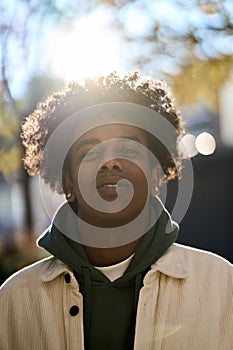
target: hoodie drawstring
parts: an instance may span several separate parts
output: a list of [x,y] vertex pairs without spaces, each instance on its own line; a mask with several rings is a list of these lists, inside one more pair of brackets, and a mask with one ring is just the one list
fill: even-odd
[[86,266],[84,266],[82,267],[84,279],[84,311],[85,331],[85,342],[87,345],[89,336],[91,321],[92,301],[91,290],[91,273],[90,269]]

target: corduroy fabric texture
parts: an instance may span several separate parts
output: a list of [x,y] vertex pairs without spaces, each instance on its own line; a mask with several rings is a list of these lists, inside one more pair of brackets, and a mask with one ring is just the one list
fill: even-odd
[[[143,287],[140,292],[137,313],[134,350],[195,350],[199,349],[208,350],[233,350],[233,286],[232,265],[225,260],[213,254],[175,244],[173,244],[168,250],[151,268],[144,278]],[[29,350],[33,349],[42,350],[84,350],[83,323],[83,302],[78,283],[71,270],[63,263],[57,259],[52,257],[28,267],[15,274],[0,289],[0,327],[1,331],[0,344],[0,349],[7,350]]]

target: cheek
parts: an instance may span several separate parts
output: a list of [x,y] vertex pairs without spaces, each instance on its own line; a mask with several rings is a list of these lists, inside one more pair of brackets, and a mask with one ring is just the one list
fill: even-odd
[[138,185],[142,185],[145,186],[145,183],[149,185],[151,181],[151,168],[149,162],[141,162],[133,163],[135,162],[130,162],[130,163],[126,165],[127,169],[127,173],[129,174],[132,181],[138,184]]
[[131,165],[130,169],[131,177],[130,175],[130,180],[134,188],[133,202],[138,203],[138,204],[146,201],[147,199],[148,193],[150,193],[150,182],[151,182],[149,174],[149,169],[144,167],[143,169],[141,168],[137,165]]
[[89,165],[85,165],[83,162],[82,165],[78,164],[78,165],[72,167],[72,179],[73,187],[76,193],[80,196],[81,191],[80,188],[85,190],[85,192],[89,191],[94,186],[95,182],[95,176],[97,171],[95,166],[88,164]]
[[134,165],[134,166],[131,167],[132,176],[131,177],[132,181],[131,182],[133,186],[133,196],[132,200],[128,209],[133,212],[137,216],[145,206],[148,200],[150,193],[150,187],[149,182],[148,184],[149,179],[146,173],[146,170]]

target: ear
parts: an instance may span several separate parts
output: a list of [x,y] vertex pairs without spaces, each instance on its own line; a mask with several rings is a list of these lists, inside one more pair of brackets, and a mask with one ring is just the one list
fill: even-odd
[[159,187],[161,176],[160,166],[158,165],[156,165],[152,170],[152,182],[151,186],[152,184],[151,192],[152,196],[155,196],[159,195]]
[[67,201],[71,203],[72,202],[76,199],[75,192],[74,192],[72,180],[70,175],[67,171],[63,170],[62,175],[62,180],[63,190],[67,199]]

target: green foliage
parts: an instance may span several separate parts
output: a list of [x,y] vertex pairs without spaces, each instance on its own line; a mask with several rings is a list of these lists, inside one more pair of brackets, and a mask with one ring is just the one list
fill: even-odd
[[190,105],[198,101],[203,102],[208,108],[214,112],[218,112],[218,91],[229,78],[233,67],[233,56],[223,56],[222,58],[203,61],[195,59],[189,64],[183,67],[179,74],[171,77],[171,82],[174,93],[179,104],[184,105]]
[[20,167],[21,155],[21,147],[18,141],[18,121],[16,116],[14,116],[14,111],[11,111],[11,113],[2,106],[0,114],[0,171],[4,176],[7,180],[13,177],[12,176],[16,175]]

